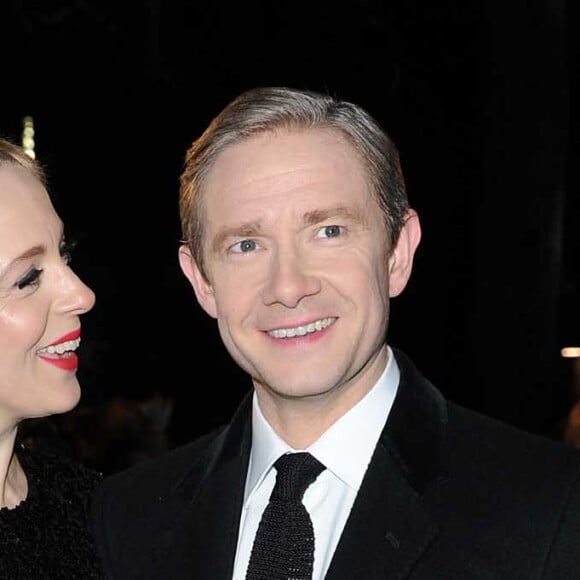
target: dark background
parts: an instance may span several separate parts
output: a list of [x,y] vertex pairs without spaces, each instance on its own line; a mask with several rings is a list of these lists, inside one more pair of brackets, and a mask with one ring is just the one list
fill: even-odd
[[571,17],[563,0],[415,1],[358,0],[344,3],[307,1],[222,3],[100,0],[35,2],[8,0],[0,17],[4,48],[1,79],[0,133],[18,137],[25,114],[35,119],[37,157],[48,167],[53,198],[70,234],[80,239],[73,266],[97,294],[97,306],[84,318],[80,376],[84,391],[82,406],[102,405],[115,398],[141,399],[158,394],[173,401],[170,447],[226,421],[250,385],[223,350],[214,322],[201,311],[178,266],[178,177],[186,146],[233,96],[254,85],[279,84],[329,91],[363,105],[381,122],[399,145],[411,202],[421,217],[423,236],[411,281],[405,293],[394,300],[389,342],[405,350],[446,395],[460,403],[523,428],[556,437],[573,399],[573,361],[560,358],[559,349],[572,340],[579,341],[579,235],[578,168],[572,152],[578,140],[575,71],[577,54],[568,38]]

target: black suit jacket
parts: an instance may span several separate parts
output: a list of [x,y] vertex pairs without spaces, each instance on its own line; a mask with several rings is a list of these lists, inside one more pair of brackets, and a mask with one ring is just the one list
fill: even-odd
[[[325,580],[501,580],[580,580],[580,452],[559,443],[532,435],[450,403],[419,372],[402,352],[394,350],[401,372],[401,382],[391,413],[377,446]],[[94,499],[93,518],[96,540],[108,577],[117,580],[231,580],[251,439],[251,398],[247,396],[229,425],[185,446],[106,478]]]

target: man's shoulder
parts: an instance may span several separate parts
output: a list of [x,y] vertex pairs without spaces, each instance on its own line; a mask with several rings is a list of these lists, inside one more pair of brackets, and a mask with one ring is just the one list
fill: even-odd
[[[534,481],[555,489],[563,484],[567,486],[580,480],[580,451],[570,445],[547,436],[527,431],[497,418],[485,415],[452,402],[448,402],[448,421],[447,444],[451,461],[455,461],[455,468],[464,468],[468,463],[475,472],[491,478],[495,472],[502,481],[506,476],[530,483]],[[453,469],[453,462],[449,468]]]
[[422,375],[408,356],[399,350],[393,348],[401,371],[401,392],[398,396],[399,401],[393,413],[400,424],[408,422],[411,413],[416,423],[421,421],[430,423],[431,431],[435,421],[441,428],[435,431],[443,436],[444,445],[450,453],[461,459],[466,457],[473,462],[488,460],[490,465],[509,461],[518,465],[533,464],[538,465],[539,461],[569,466],[573,472],[580,463],[580,450],[548,436],[525,430],[502,419],[491,416],[457,403],[447,397]]
[[515,490],[549,491],[554,498],[580,485],[580,450],[553,438],[525,430],[499,418],[490,416],[452,401],[423,376],[410,359],[402,351],[394,350],[401,372],[400,392],[389,418],[387,433],[397,449],[409,465],[415,465],[414,473],[422,473],[428,463],[438,473],[447,473],[448,488],[457,493],[478,489],[483,492],[501,489],[509,494]]
[[558,454],[580,460],[580,452],[575,448],[549,436],[526,430],[500,418],[485,414],[451,400],[447,401],[449,427],[454,437],[475,445],[475,442],[470,438],[475,437],[478,444],[489,445],[496,441],[503,441],[510,449],[512,445],[516,448],[527,448],[541,453]]

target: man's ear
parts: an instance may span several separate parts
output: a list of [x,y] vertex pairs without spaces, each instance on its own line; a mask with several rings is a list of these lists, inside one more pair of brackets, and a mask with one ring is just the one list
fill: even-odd
[[217,308],[212,286],[206,279],[201,272],[187,245],[184,244],[179,247],[178,256],[181,269],[193,288],[197,299],[200,305],[204,310],[208,314],[213,318],[217,318]]
[[389,296],[392,297],[398,296],[404,289],[410,277],[412,269],[414,255],[421,238],[421,231],[419,219],[415,210],[409,209],[405,217],[405,221],[395,246],[392,250],[389,259]]

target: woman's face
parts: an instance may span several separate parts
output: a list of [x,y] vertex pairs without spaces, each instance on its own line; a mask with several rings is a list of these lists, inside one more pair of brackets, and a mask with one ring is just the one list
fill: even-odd
[[79,402],[80,388],[76,375],[78,359],[76,352],[80,337],[80,315],[92,309],[95,299],[94,293],[74,274],[69,265],[69,255],[63,235],[63,226],[42,184],[21,166],[5,164],[0,167],[0,436],[15,426],[21,419],[48,415],[68,411]]

